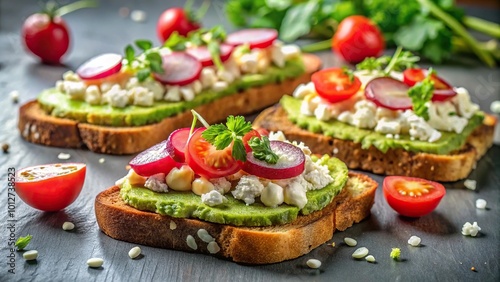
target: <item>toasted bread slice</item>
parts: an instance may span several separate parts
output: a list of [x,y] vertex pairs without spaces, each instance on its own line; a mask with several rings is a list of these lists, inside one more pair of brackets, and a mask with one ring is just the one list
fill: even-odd
[[[79,148],[86,147],[94,152],[119,155],[136,153],[144,150],[164,140],[174,129],[191,126],[192,116],[190,111],[166,118],[155,124],[133,127],[112,127],[81,123],[73,120],[55,117],[46,114],[37,102],[33,100],[23,105],[19,111],[18,127],[23,138],[30,142],[49,146],[71,148]],[[310,54],[302,54],[307,71],[298,78],[286,80],[278,84],[271,84],[260,87],[251,88],[239,93],[221,98],[213,102],[196,107],[195,110],[199,113],[210,123],[220,122],[230,115],[240,115],[249,114],[274,104],[286,93],[291,93],[295,87],[310,80],[311,74],[321,68],[321,62],[318,56]]]
[[301,141],[313,149],[315,153],[332,155],[345,162],[350,169],[359,169],[373,172],[377,174],[413,176],[436,181],[456,181],[467,177],[475,166],[477,161],[484,155],[493,142],[493,134],[496,121],[494,117],[487,115],[482,124],[470,135],[462,148],[448,155],[442,155],[412,152],[401,149],[390,149],[385,153],[372,146],[367,149],[361,148],[361,144],[352,141],[333,138],[302,129],[290,121],[286,112],[281,106],[277,105],[261,112],[254,121],[254,127],[261,127],[271,131],[281,130],[290,140]]
[[[320,245],[331,239],[335,230],[344,230],[368,216],[374,201],[377,183],[366,175],[350,172],[348,181],[341,193],[334,198],[331,204],[321,210],[305,216],[299,216],[294,222],[283,225],[267,227],[245,227],[217,224],[194,219],[176,218],[138,210],[125,204],[122,200],[117,186],[112,187],[98,194],[95,201],[95,211],[98,224],[101,230],[110,237],[120,240],[154,247],[210,254],[208,244],[200,239],[197,234],[200,229],[205,229],[214,239],[220,250],[213,254],[218,257],[226,258],[237,262],[253,264],[268,264],[296,258],[309,252]],[[189,247],[186,240],[190,234],[196,242],[196,249]]]

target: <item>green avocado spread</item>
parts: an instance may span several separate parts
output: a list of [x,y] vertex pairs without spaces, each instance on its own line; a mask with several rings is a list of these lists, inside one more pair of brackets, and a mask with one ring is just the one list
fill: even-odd
[[367,149],[372,145],[384,153],[389,149],[403,149],[407,151],[431,153],[434,154],[448,154],[453,151],[460,149],[465,143],[467,138],[482,122],[484,118],[484,113],[478,112],[470,118],[468,124],[461,133],[440,131],[442,134],[441,138],[435,142],[430,142],[415,140],[411,140],[409,135],[402,134],[399,139],[388,138],[383,134],[367,129],[363,129],[335,120],[326,122],[318,120],[314,117],[305,116],[300,113],[301,100],[288,96],[283,96],[280,102],[281,105],[287,113],[290,120],[302,128],[312,132],[319,133],[335,138],[345,140],[350,140],[361,144],[363,149]]
[[180,218],[195,218],[210,222],[222,224],[226,224],[238,226],[265,226],[286,224],[296,219],[299,214],[306,215],[326,207],[343,188],[348,178],[348,170],[345,164],[336,158],[324,156],[319,160],[323,165],[327,164],[334,181],[322,189],[307,192],[307,203],[305,207],[301,209],[297,207],[283,204],[275,208],[265,206],[256,199],[255,203],[251,205],[247,205],[242,201],[233,198],[231,193],[224,194],[228,201],[224,204],[212,207],[202,203],[201,197],[191,192],[179,192],[170,190],[166,193],[155,192],[146,188],[142,187],[131,186],[127,180],[122,186],[120,193],[123,200],[129,205],[140,210],[149,211],[164,215]]
[[243,76],[231,84],[224,91],[216,92],[209,90],[205,90],[190,101],[173,102],[161,101],[156,101],[154,105],[150,107],[146,107],[131,105],[124,108],[114,108],[108,104],[102,105],[92,105],[80,100],[73,100],[67,95],[58,91],[54,88],[43,91],[38,98],[38,102],[47,113],[53,116],[75,120],[84,123],[112,126],[138,126],[156,123],[167,117],[173,116],[187,110],[239,92],[251,87],[262,86],[267,84],[276,83],[299,76],[305,72],[305,67],[301,58],[286,61],[286,64],[282,69],[271,65],[265,73],[257,74],[248,74]]

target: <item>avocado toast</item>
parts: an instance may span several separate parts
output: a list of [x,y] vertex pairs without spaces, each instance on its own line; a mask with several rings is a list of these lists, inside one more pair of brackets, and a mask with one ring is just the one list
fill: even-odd
[[[403,72],[387,74],[368,75],[366,70],[355,72],[355,81],[358,80],[358,87],[347,99],[332,102],[320,96],[314,83],[300,86],[293,97],[283,97],[279,105],[265,110],[256,119],[253,125],[271,130],[281,129],[290,138],[303,142],[321,154],[330,154],[341,159],[352,169],[361,169],[380,174],[412,176],[440,181],[455,181],[467,177],[474,167],[476,163],[492,144],[493,135],[496,119],[479,110],[478,106],[472,103],[466,89],[452,87],[436,75],[417,68],[409,68]],[[400,80],[408,82],[416,72],[421,74],[421,80],[410,87]],[[430,85],[431,80],[433,86],[425,95],[423,86]],[[417,94],[410,98],[408,94],[411,88]],[[310,92],[303,96],[297,94],[305,89]],[[316,107],[312,112],[307,112],[309,106]],[[390,76],[403,76],[402,80]],[[360,80],[366,80],[362,87]],[[427,94],[427,100],[423,98]]]
[[[261,134],[230,116],[226,128],[220,125],[197,129],[191,134],[184,133],[174,132],[167,141],[138,155],[130,163],[132,168],[127,176],[117,182],[115,186],[103,191],[96,197],[95,206],[96,218],[101,230],[110,237],[120,240],[157,247],[184,251],[205,253],[243,263],[256,264],[274,263],[299,257],[331,239],[335,230],[344,230],[369,215],[378,183],[364,175],[348,172],[347,166],[335,157],[312,155],[309,148],[300,143],[289,142],[282,133]],[[183,163],[167,161],[170,157]],[[230,138],[227,132],[235,133]]]
[[[309,54],[301,54],[297,46],[284,45],[277,41],[274,30],[257,30],[264,34],[256,48],[252,40],[239,42],[232,37],[231,45],[224,43],[226,33],[216,28],[208,31],[204,30],[187,37],[175,36],[158,49],[146,41],[135,41],[142,53],[136,56],[132,47],[127,46],[125,58],[120,59],[118,54],[105,54],[82,65],[76,72],[67,72],[54,88],[43,91],[37,100],[28,102],[20,108],[18,127],[23,138],[31,142],[50,146],[75,148],[86,147],[95,152],[111,154],[131,154],[139,152],[159,142],[175,129],[190,125],[190,109],[194,109],[211,122],[221,121],[229,114],[248,114],[276,103],[284,93],[289,93],[296,86],[308,80],[311,73],[319,69],[321,65],[319,58]],[[221,46],[215,55],[207,51],[209,45],[215,42]],[[192,43],[206,34],[211,34],[210,40]],[[102,66],[108,64],[104,71]]]

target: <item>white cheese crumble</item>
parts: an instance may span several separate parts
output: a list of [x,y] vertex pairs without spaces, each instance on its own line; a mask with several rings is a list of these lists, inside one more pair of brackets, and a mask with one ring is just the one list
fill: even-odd
[[475,237],[481,229],[475,221],[472,225],[470,222],[467,222],[463,225],[462,230],[462,234],[466,236],[470,236]]
[[218,191],[220,194],[224,194],[229,192],[231,188],[231,182],[229,182],[225,177],[221,177],[219,178],[213,178],[209,180],[214,186],[214,190]]
[[483,199],[477,199],[476,202],[476,208],[481,209],[486,209],[487,203],[487,201]]
[[222,195],[219,191],[215,190],[210,191],[201,195],[201,202],[209,206],[217,206],[222,204],[228,201],[226,197]]
[[234,190],[231,192],[234,198],[242,200],[248,205],[255,203],[255,198],[260,196],[262,191],[264,188],[263,184],[260,182],[258,177],[251,175],[243,175],[240,179]]
[[66,160],[67,160],[71,158],[71,155],[66,153],[61,153],[63,152],[59,153],[57,157],[59,158],[57,159]]
[[284,202],[287,204],[299,207],[301,209],[307,204],[307,200],[306,191],[305,187],[298,181],[292,181],[284,190]]
[[477,185],[477,181],[476,180],[467,179],[464,181],[464,185],[467,189],[474,190],[475,190]]
[[260,198],[263,204],[269,207],[276,207],[284,202],[284,196],[283,187],[274,183],[270,182],[264,187],[262,191],[261,196]]
[[415,247],[419,246],[421,242],[421,238],[417,236],[411,236],[408,241],[408,244],[414,247]]
[[168,192],[168,186],[165,181],[165,177],[166,178],[164,173],[159,173],[149,177],[146,181],[144,185],[144,187],[156,192]]

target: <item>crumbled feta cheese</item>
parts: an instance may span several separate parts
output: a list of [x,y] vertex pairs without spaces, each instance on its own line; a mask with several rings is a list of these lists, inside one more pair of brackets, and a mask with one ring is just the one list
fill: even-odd
[[285,66],[286,61],[284,53],[282,51],[282,46],[273,44],[273,45],[271,48],[271,59],[273,63],[277,66],[281,68]]
[[154,95],[152,91],[151,91],[147,88],[139,86],[129,89],[127,95],[133,99],[133,103],[134,105],[143,106],[152,106],[154,103]]
[[66,81],[78,82],[81,81],[80,77],[75,73],[73,71],[69,70],[70,71],[66,71],[63,75],[63,80]]
[[[303,153],[307,156],[311,155],[312,152],[311,151],[309,147],[307,146],[302,142],[292,141],[294,142],[290,143],[297,147],[301,149]],[[286,140],[286,141],[290,142],[287,140]]]
[[209,206],[215,206],[220,205],[226,202],[227,202],[227,198],[220,193],[220,192],[216,190],[213,190],[209,192],[201,195],[201,202]]
[[323,103],[320,103],[316,108],[314,111],[314,113],[315,117],[319,120],[326,121],[330,119],[331,117],[331,113],[330,113],[328,105]]
[[64,93],[65,91],[64,85],[64,81],[62,80],[57,80],[55,86],[56,90],[58,90],[60,92]]
[[395,134],[400,133],[401,130],[400,121],[396,119],[396,120],[389,119],[384,117],[385,118],[380,119],[377,123],[374,130],[377,132],[385,134]]
[[314,84],[311,82],[310,82],[306,84],[300,84],[294,91],[292,95],[293,95],[293,97],[301,99],[305,98],[307,95],[312,94],[316,94],[316,90]]
[[86,86],[83,82],[79,81],[64,81],[64,91],[71,99],[80,100],[84,100],[85,94]]
[[105,93],[109,91],[112,87],[116,85],[117,84],[114,84],[109,82],[105,82],[100,85],[100,87],[101,93]]
[[182,96],[185,101],[190,101],[194,99],[195,95],[195,94],[191,86],[191,85],[180,86],[180,92]]
[[353,116],[351,112],[347,111],[344,111],[338,115],[337,120],[341,121],[342,122],[352,124],[353,120]]
[[365,100],[361,100],[355,104],[356,112],[352,115],[352,119],[351,124],[357,127],[362,128],[372,128],[376,126],[377,122],[375,118],[375,110],[376,110],[375,106],[372,102]]
[[91,86],[88,86],[85,92],[85,101],[90,104],[93,105],[97,105],[101,103],[101,94],[98,86],[94,85],[89,85]]
[[476,189],[477,181],[475,180],[467,179],[464,181],[464,185],[467,189],[474,190]]
[[203,87],[205,89],[212,87],[217,81],[217,79],[218,79],[214,69],[209,67],[206,67],[202,69],[200,77],[200,80]]
[[285,141],[287,140],[283,132],[281,131],[273,132],[272,130],[269,134],[269,137],[268,137],[270,141]]
[[[268,57],[263,54],[265,53],[258,51],[260,52],[259,57],[259,61],[258,59],[257,66],[258,72],[262,73],[269,69],[270,63],[270,61]],[[254,50],[251,51],[254,52]]]
[[299,181],[292,181],[284,190],[284,201],[286,204],[296,206],[302,209],[307,203],[306,191],[303,186]]
[[455,89],[457,93],[457,95],[451,99],[455,104],[457,108],[459,115],[468,119],[472,117],[479,109],[478,105],[471,102],[470,96],[468,90],[462,87],[460,87]]
[[444,102],[434,103],[428,102],[427,104],[429,116],[428,124],[432,127],[438,130],[449,131],[453,131],[460,134],[468,123],[468,120],[465,118],[457,116],[455,106],[449,101]]
[[313,116],[316,108],[320,104],[321,100],[321,98],[315,94],[308,94],[303,100],[301,104],[300,113],[307,116]]
[[225,69],[219,69],[217,72],[217,76],[220,80],[225,82],[229,84],[233,82],[235,78],[234,77],[231,72]]
[[328,185],[329,183],[333,182],[333,179],[330,174],[328,167],[325,165],[321,165],[317,163],[311,161],[312,165],[312,169],[307,169],[305,174],[304,175],[304,179],[313,185],[308,187],[308,190],[314,190],[321,189]]
[[242,200],[248,205],[255,203],[255,198],[260,196],[262,191],[264,188],[263,184],[259,181],[258,177],[251,175],[243,175],[240,179],[234,190],[231,192],[234,198]]
[[230,182],[224,177],[220,177],[222,178],[214,178],[209,180],[214,186],[214,190],[218,191],[219,193],[224,194],[230,191],[231,187],[231,182]]
[[195,81],[191,83],[192,87],[193,90],[195,94],[200,94],[203,89],[202,82],[201,84],[200,80],[195,80]]
[[475,237],[481,229],[475,221],[472,225],[470,222],[467,222],[463,225],[462,230],[462,234],[466,236],[470,236]]
[[164,95],[164,100],[172,102],[177,102],[181,100],[181,98],[180,87],[177,85],[173,85],[171,86],[167,86],[167,90],[165,96]]
[[140,86],[140,85],[139,81],[137,77],[133,76],[134,77],[130,77],[127,82],[125,88],[129,90],[129,89],[133,89],[135,87]]
[[252,52],[251,53],[247,53],[242,55],[239,60],[240,68],[243,73],[247,73],[254,74],[258,72],[258,53]]
[[399,116],[399,112],[398,111],[394,111],[383,107],[377,107],[375,116],[377,120],[380,120],[384,118],[389,119],[394,119],[398,117]]
[[284,202],[284,196],[283,187],[271,182],[269,182],[264,188],[262,191],[260,198],[263,204],[269,207],[276,207]]
[[227,89],[229,85],[228,84],[227,82],[223,81],[219,81],[215,82],[212,86],[212,90],[216,91],[217,92],[223,91],[223,90]]
[[144,185],[144,187],[156,192],[168,192],[168,186],[165,181],[165,174],[163,173],[159,173],[151,176],[147,179]]
[[421,242],[421,238],[417,236],[411,236],[408,241],[408,244],[414,247],[415,247],[419,246]]
[[486,200],[482,199],[477,199],[476,202],[476,208],[481,209],[485,209],[487,204]]
[[153,80],[147,80],[142,83],[142,86],[146,88],[151,92],[153,93],[154,100],[158,101],[163,99],[164,97],[165,92],[165,88],[162,84],[157,81]]
[[126,90],[121,89],[118,85],[118,87],[113,87],[107,92],[104,95],[105,100],[113,107],[122,108],[126,107],[129,101],[129,96]]
[[408,118],[409,125],[410,123],[410,128],[409,132],[411,136],[419,140],[433,142],[437,141],[441,137],[441,133],[430,126],[430,125],[426,123],[424,119],[414,114]]
[[231,73],[234,79],[241,77],[241,74],[240,69],[238,65],[235,60],[231,57],[225,62],[224,63],[224,68]]

